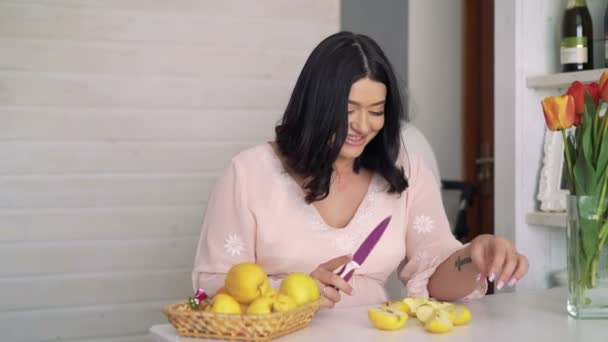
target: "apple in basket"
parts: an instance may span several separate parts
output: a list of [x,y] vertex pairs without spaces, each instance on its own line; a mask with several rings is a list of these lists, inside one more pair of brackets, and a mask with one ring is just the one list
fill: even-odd
[[231,296],[237,301],[242,304],[248,305],[258,298],[263,296],[269,291],[270,287],[269,280],[266,273],[262,267],[255,263],[249,262],[244,262],[232,266],[225,277],[224,288],[230,296]]
[[318,300],[320,295],[316,282],[309,275],[302,273],[290,273],[283,280],[278,291],[270,286],[268,277],[264,269],[258,264],[251,262],[243,262],[232,266],[225,277],[224,286],[218,290],[211,300],[210,305],[206,306],[205,311],[224,313],[267,314],[275,312],[285,312]]
[[[282,281],[279,289],[272,288],[267,274],[260,265],[250,262],[244,262],[232,266],[226,275],[223,286],[212,297],[208,297],[203,289],[198,289],[186,304],[173,305],[174,309],[168,307],[165,312],[180,336],[197,337],[224,338],[262,339],[266,340],[292,332],[306,326],[319,307],[320,294],[316,282],[309,275],[301,273],[290,273]],[[184,316],[177,311],[197,311],[211,314],[197,314]],[[192,329],[193,324],[199,327],[197,331]],[[275,315],[281,319],[274,319]],[[230,317],[220,315],[230,315]]]
[[297,307],[296,303],[292,298],[287,296],[283,294],[277,294],[272,297],[261,297],[255,300],[251,303],[247,309],[246,314],[267,314],[275,312],[283,312],[295,309]]
[[292,298],[296,303],[298,307],[304,305],[314,302],[320,298],[320,293],[317,284],[313,278],[303,273],[290,273],[281,283],[279,293],[284,294]]

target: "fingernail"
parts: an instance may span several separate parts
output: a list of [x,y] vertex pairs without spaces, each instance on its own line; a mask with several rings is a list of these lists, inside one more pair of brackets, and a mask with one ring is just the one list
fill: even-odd
[[480,281],[483,277],[484,278],[482,273],[479,273],[476,278],[476,281]]
[[504,285],[504,280],[503,282],[502,280],[498,282],[497,287],[498,290],[502,289],[502,288]]
[[518,280],[516,278],[512,278],[508,283],[508,286],[512,287],[513,286],[517,283]]
[[492,282],[495,280],[496,276],[497,275],[493,272],[494,273],[491,273],[488,279],[491,283]]

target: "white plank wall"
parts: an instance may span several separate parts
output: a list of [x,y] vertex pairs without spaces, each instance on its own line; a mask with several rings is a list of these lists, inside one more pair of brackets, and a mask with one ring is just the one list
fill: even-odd
[[256,1],[154,0],[0,0],[0,341],[45,341],[136,342],[152,341],[146,330],[153,324],[167,322],[161,311],[164,305],[190,296],[190,271],[208,193],[220,171],[234,154],[249,146],[271,139],[274,126],[285,106],[298,73],[311,49],[323,38],[339,29],[339,0]]

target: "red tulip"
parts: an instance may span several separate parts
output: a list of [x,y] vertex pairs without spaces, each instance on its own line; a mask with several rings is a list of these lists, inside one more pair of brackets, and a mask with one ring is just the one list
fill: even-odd
[[571,127],[575,123],[576,119],[574,99],[571,95],[566,94],[561,96],[552,96],[544,98],[541,103],[543,108],[545,118],[547,126],[550,130],[555,131],[566,129]]
[[568,89],[566,93],[574,98],[575,108],[575,113],[580,115],[584,112],[585,104],[585,93],[588,91],[596,105],[599,103],[599,88],[598,84],[594,82],[589,84],[583,84],[578,81],[574,81]]

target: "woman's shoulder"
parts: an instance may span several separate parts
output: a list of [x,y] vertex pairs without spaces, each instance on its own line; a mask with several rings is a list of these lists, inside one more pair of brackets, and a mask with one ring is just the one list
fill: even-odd
[[410,182],[415,182],[421,178],[433,178],[436,183],[440,186],[441,181],[437,170],[433,170],[431,167],[432,164],[422,155],[418,152],[411,149],[406,149],[402,148],[399,153],[398,160],[398,165],[402,167],[406,176]]
[[228,167],[234,169],[239,173],[243,173],[247,178],[256,177],[256,175],[262,175],[266,174],[276,167],[276,158],[272,147],[269,142],[252,146],[240,151],[230,159]]
[[231,162],[240,164],[244,164],[259,163],[270,158],[267,157],[272,154],[272,146],[268,143],[261,143],[256,145],[248,147],[240,151],[232,157]]

